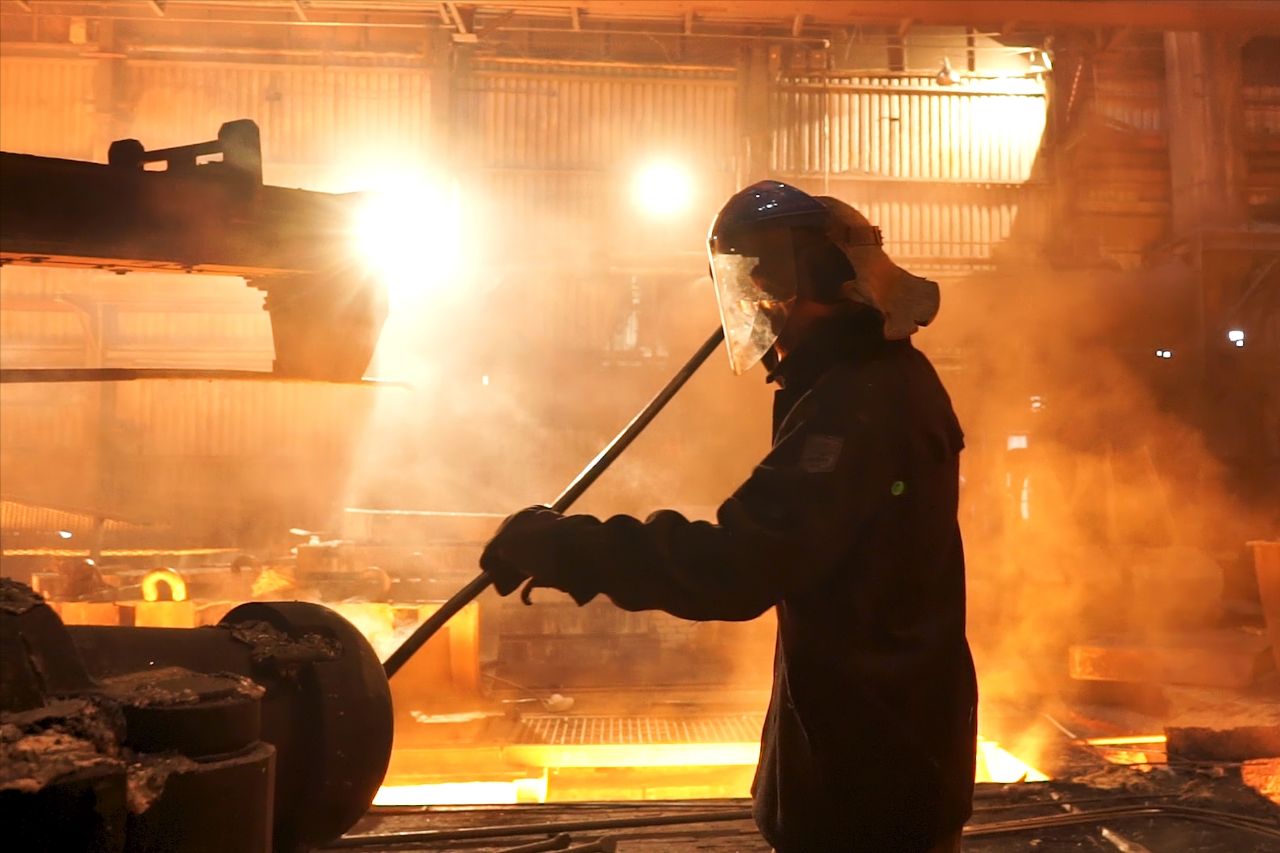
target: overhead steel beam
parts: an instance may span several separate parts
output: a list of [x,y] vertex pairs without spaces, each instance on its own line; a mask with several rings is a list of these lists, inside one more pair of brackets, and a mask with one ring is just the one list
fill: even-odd
[[[714,21],[719,17],[784,21],[803,13],[811,25],[844,25],[863,22],[893,26],[906,17],[921,25],[947,24],[998,27],[1009,20],[1014,6],[1021,26],[1132,27],[1151,30],[1244,30],[1280,32],[1280,3],[1276,0],[1107,0],[1103,2],[1080,2],[1076,0],[1043,0],[1015,4],[1002,0],[901,0],[890,5],[878,0],[736,0],[733,4],[644,0],[571,0],[590,14],[605,18],[670,19],[693,8],[703,20]],[[538,7],[568,7],[570,0],[539,0]],[[489,2],[486,7],[509,5]]]
[[456,3],[450,2],[444,2],[443,6],[448,16],[450,22],[456,29],[459,34],[468,34],[470,30],[459,9]]
[[475,36],[479,37],[496,31],[500,29],[517,15],[517,10],[513,9],[508,9],[496,17],[489,20],[475,28]]
[[[958,25],[997,30],[1016,16],[1016,26],[1022,30],[1041,28],[1100,28],[1110,30],[1125,26],[1148,31],[1230,31],[1256,33],[1280,33],[1280,0],[1039,0],[1015,4],[1006,0],[901,0],[889,5],[880,0],[735,0],[731,3],[708,0],[540,0],[536,3],[517,0],[483,2],[486,14],[514,10],[522,17],[577,21],[574,29],[581,30],[581,16],[612,22],[660,21],[678,25],[691,15],[701,24],[734,26],[769,25],[786,32],[801,15],[807,29],[868,24],[894,29],[907,18],[917,25]],[[256,25],[284,24],[355,27],[410,26],[402,21],[405,15],[436,6],[446,24],[456,29],[458,19],[466,20],[478,4],[318,0],[264,0],[260,3],[202,0],[157,0],[166,10],[165,20],[200,21],[230,19]],[[72,3],[11,0],[22,9],[47,14],[73,14],[93,18],[130,18],[151,5],[151,0],[111,3]],[[258,10],[293,10],[291,22],[256,17]],[[321,10],[361,16],[359,20],[316,20],[315,15]]]

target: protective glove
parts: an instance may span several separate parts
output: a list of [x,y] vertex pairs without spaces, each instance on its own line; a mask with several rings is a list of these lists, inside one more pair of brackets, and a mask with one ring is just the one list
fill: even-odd
[[551,527],[561,514],[540,505],[521,510],[504,520],[482,553],[479,566],[493,578],[495,589],[503,596],[511,594],[527,579],[535,575],[534,565],[545,572],[546,566],[554,562],[554,546],[551,535]]
[[528,604],[528,593],[538,586],[547,586],[567,592],[581,605],[595,597],[596,590],[590,590],[574,566],[564,564],[560,557],[557,540],[562,514],[543,506],[535,506],[521,511],[506,519],[486,547],[480,559],[480,567],[494,578],[495,587],[501,595],[509,595],[527,578],[531,579],[521,597]]

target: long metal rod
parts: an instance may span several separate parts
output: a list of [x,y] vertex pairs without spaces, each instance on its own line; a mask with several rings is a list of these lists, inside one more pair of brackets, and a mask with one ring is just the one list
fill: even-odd
[[533,823],[385,833],[374,835],[356,835],[344,836],[326,845],[324,849],[356,848],[370,846],[387,846],[395,844],[457,841],[500,838],[562,832],[579,832],[692,824],[744,821],[752,819],[752,807],[739,807],[728,809],[652,815],[637,817],[592,819],[558,822]]
[[[671,379],[633,419],[581,471],[549,507],[563,513],[590,487],[609,466],[640,434],[694,374],[723,340],[723,329],[718,327]],[[414,654],[455,615],[490,586],[492,578],[482,571],[425,620],[412,633],[383,663],[387,678],[393,677]]]

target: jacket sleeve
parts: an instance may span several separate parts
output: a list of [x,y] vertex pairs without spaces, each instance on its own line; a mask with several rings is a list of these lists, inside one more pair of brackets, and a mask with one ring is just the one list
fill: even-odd
[[689,520],[675,511],[661,510],[643,522],[630,516],[615,516],[604,521],[588,516],[566,516],[548,526],[549,552],[565,582],[561,585],[581,603],[603,592],[624,610],[661,610],[683,618],[698,620],[748,620],[756,617],[788,595],[809,588],[827,574],[852,545],[859,531],[880,504],[894,495],[890,408],[882,402],[864,406],[849,396],[847,383],[822,383],[797,405],[771,452],[718,511],[716,523]]

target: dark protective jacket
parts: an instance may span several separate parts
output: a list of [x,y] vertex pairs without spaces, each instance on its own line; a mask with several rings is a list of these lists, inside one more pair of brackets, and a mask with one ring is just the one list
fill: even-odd
[[821,850],[919,851],[960,827],[970,814],[976,747],[976,681],[965,634],[964,562],[957,518],[958,456],[964,442],[948,396],[927,358],[907,341],[885,341],[878,314],[857,310],[825,320],[770,376],[780,387],[775,396],[773,449],[747,480],[718,510],[718,524],[689,520],[670,510],[648,518],[569,516],[548,525],[548,556],[574,575],[565,587],[581,602],[601,592],[628,611],[655,609],[693,620],[747,620],[776,605],[778,626],[773,689],[753,792],[755,817],[762,835],[780,851]]

